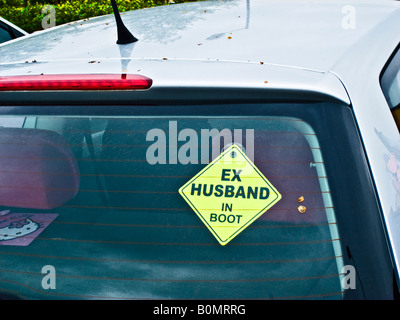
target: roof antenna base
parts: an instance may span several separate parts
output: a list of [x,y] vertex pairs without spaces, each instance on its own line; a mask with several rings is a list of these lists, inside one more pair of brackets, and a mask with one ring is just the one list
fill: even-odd
[[117,28],[117,32],[118,38],[116,43],[119,44],[127,44],[132,43],[138,41],[138,39],[134,37],[124,24],[120,16],[120,14],[116,3],[115,0],[111,0],[111,2],[116,22]]

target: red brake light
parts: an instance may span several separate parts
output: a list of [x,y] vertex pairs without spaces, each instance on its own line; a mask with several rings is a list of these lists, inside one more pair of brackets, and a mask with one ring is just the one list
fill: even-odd
[[131,74],[75,74],[67,75],[63,74],[61,75],[35,75],[13,76],[0,77],[0,91],[11,91],[62,90],[128,90],[149,89],[152,84],[152,79],[141,75]]

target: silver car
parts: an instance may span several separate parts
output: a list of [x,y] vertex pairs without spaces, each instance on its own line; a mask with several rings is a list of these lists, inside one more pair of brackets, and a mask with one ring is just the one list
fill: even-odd
[[[260,0],[214,0],[162,6],[123,13],[92,18],[50,28],[0,46],[0,297],[7,299],[214,299],[218,300],[301,299],[395,299],[399,297],[400,229],[400,135],[396,123],[400,123],[400,24],[400,2],[379,0],[268,1]],[[227,308],[214,305],[194,310],[199,314],[240,313],[239,305]],[[162,306],[153,313],[163,314]]]

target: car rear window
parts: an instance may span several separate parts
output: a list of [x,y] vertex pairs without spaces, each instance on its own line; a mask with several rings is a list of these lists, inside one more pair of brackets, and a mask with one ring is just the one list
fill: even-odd
[[[12,115],[3,113],[0,118],[0,249],[1,269],[0,292],[24,298],[61,299],[333,299],[391,296],[390,264],[372,183],[350,108],[336,103],[309,103],[240,104],[175,106],[113,106],[108,108],[82,107],[77,117],[76,107],[14,107]],[[233,223],[244,217],[251,201],[262,195],[249,188],[238,193],[238,182],[246,176],[244,171],[227,169],[220,175],[203,175],[202,186],[195,185],[204,204],[202,208],[192,207],[179,190],[233,146],[245,155],[257,171],[282,197],[267,208],[257,208],[260,215],[223,246],[195,210],[210,210],[208,218]],[[236,190],[224,200],[222,208],[215,208],[216,195],[222,194],[221,180],[227,180]],[[56,283],[52,288],[45,280],[44,266],[54,267]],[[261,192],[262,182],[252,184]],[[240,202],[230,202],[229,196]],[[237,203],[245,205],[237,210]]]

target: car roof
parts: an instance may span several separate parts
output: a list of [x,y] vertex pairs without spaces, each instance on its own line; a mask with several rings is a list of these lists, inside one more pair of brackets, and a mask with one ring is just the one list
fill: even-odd
[[[147,75],[155,79],[155,85],[165,82],[180,84],[195,85],[213,79],[222,83],[230,79],[232,86],[257,82],[260,87],[265,83],[287,86],[311,87],[318,83],[320,90],[328,91],[346,101],[344,90],[328,76],[322,79],[321,75],[333,70],[336,66],[357,43],[366,38],[373,44],[373,31],[388,19],[400,19],[400,2],[381,0],[325,0],[315,1],[293,0],[212,0],[155,7],[123,13],[122,18],[126,26],[139,41],[129,45],[117,45],[115,21],[113,15],[90,18],[34,33],[25,37],[0,46],[0,69],[3,75],[82,72],[86,73],[119,72],[123,69],[140,73],[148,70]],[[395,42],[388,42],[386,50],[393,51]],[[356,19],[352,27],[347,19]],[[297,70],[308,70],[308,74]],[[192,77],[188,76],[191,67]],[[266,68],[260,71],[260,65]]]
[[[122,17],[129,30],[140,40],[135,47],[135,57],[154,58],[213,59],[265,62],[323,71],[327,71],[338,61],[345,51],[400,7],[400,2],[380,0],[345,1],[337,0],[322,1],[252,0],[216,0],[157,7],[123,13]],[[108,58],[120,58],[120,53],[115,43],[116,33],[114,18],[111,14],[68,24],[34,34],[28,39],[13,44],[9,51],[6,47],[2,49],[2,62],[34,60],[50,60]],[[347,12],[351,15],[351,6],[355,11],[355,29],[348,29],[344,26]]]

